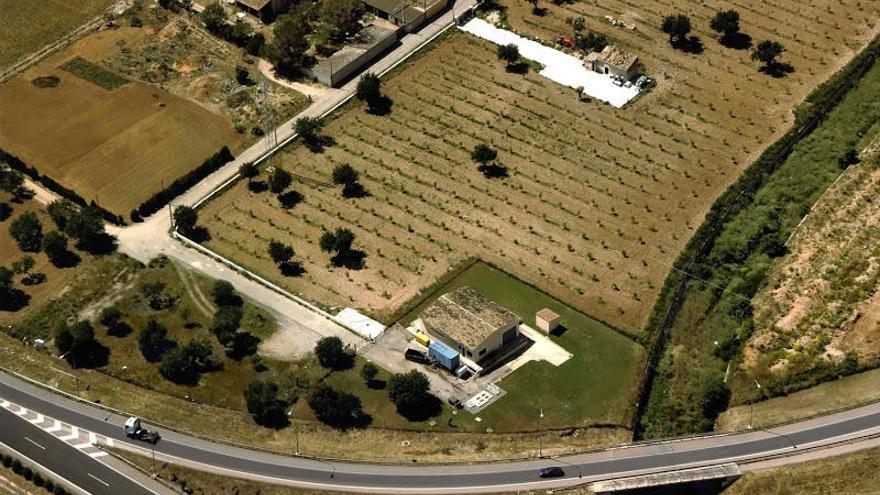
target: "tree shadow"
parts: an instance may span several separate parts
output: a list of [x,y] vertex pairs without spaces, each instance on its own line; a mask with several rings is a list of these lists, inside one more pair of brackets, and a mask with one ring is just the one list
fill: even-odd
[[747,34],[741,32],[737,32],[727,36],[722,36],[719,41],[725,47],[738,50],[743,50],[751,48],[752,44],[752,38]]
[[197,226],[189,230],[185,235],[191,240],[197,243],[201,243],[209,241],[212,238],[207,228],[201,226]]
[[489,164],[482,164],[478,166],[478,171],[480,171],[485,177],[490,179],[495,178],[505,178],[509,176],[508,172],[507,167],[493,163]]
[[506,70],[508,73],[521,74],[526,74],[529,69],[529,63],[520,61],[515,63],[506,65]]
[[268,182],[261,180],[259,181],[249,181],[247,185],[248,190],[254,193],[260,193],[265,192],[268,188]]
[[15,312],[27,306],[30,300],[30,295],[19,289],[13,288],[0,294],[0,311]]
[[442,404],[439,398],[427,392],[415,406],[403,409],[397,408],[398,413],[410,421],[415,422],[421,422],[437,416],[442,412]]
[[761,72],[775,78],[781,78],[789,74],[794,72],[794,68],[791,64],[783,62],[774,62],[763,66],[758,70]]
[[677,40],[672,43],[673,48],[691,54],[701,54],[704,50],[703,44],[699,37],[695,36],[690,36]]
[[123,338],[127,336],[132,333],[133,329],[128,323],[120,321],[108,327],[107,331],[107,335],[119,338]]
[[288,191],[278,195],[278,199],[283,209],[290,209],[298,204],[303,201],[304,197],[302,194],[297,191],[293,190]]
[[326,148],[336,144],[335,140],[332,136],[320,135],[313,135],[315,136],[304,137],[304,142],[309,150],[314,153],[322,153]]
[[11,215],[13,211],[12,207],[8,203],[4,202],[0,202],[0,222],[7,220]]
[[357,182],[345,184],[342,190],[342,197],[351,199],[355,198],[361,198],[366,197],[370,195],[368,191],[364,187],[361,183]]
[[279,268],[282,275],[288,277],[298,277],[304,274],[306,271],[300,262],[294,261],[289,261],[280,264]]
[[81,257],[76,253],[70,250],[66,250],[57,256],[50,258],[50,262],[57,268],[71,268],[77,266],[81,261]]
[[373,115],[380,116],[384,116],[390,114],[393,106],[393,101],[389,97],[382,95],[374,100],[369,102],[367,112]]
[[381,380],[373,379],[366,384],[369,389],[376,390],[384,390],[387,385],[387,380]]
[[561,324],[560,323],[557,327],[550,332],[551,335],[557,337],[561,336],[568,331],[567,327]]
[[543,17],[548,13],[548,9],[544,7],[533,7],[531,11],[532,15],[539,17]]
[[347,268],[353,270],[359,270],[363,269],[366,256],[365,252],[358,250],[350,250],[341,252],[332,257],[330,261],[334,266]]
[[101,233],[96,235],[85,237],[77,241],[76,248],[94,255],[100,255],[109,254],[115,251],[117,247],[117,241],[116,237],[106,233]]
[[110,349],[99,342],[95,340],[89,343],[84,345],[80,348],[77,348],[76,352],[71,352],[64,358],[75,368],[98,368],[108,365],[109,359]]

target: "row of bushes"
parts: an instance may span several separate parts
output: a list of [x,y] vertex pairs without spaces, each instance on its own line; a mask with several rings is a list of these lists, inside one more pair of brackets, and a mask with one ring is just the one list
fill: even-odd
[[166,188],[156,193],[131,212],[132,221],[135,221],[155,213],[173,199],[181,194],[209,175],[216,171],[234,158],[228,147],[223,146],[219,151],[207,159],[198,167],[192,170],[182,177],[178,178]]
[[[706,358],[728,361],[738,353],[740,344],[751,330],[751,296],[762,284],[771,259],[784,253],[785,230],[783,222],[779,221],[780,211],[767,211],[751,219],[740,219],[740,223],[749,223],[751,227],[738,228],[734,221],[738,215],[754,204],[757,192],[763,188],[776,170],[785,162],[795,145],[814,131],[830,112],[874,64],[880,55],[880,38],[876,38],[844,68],[814,91],[797,110],[795,126],[765,151],[715,203],[707,215],[705,220],[676,261],[668,276],[648,323],[645,336],[650,344],[650,352],[637,415],[636,434],[639,438],[648,424],[661,424],[671,414],[682,414],[669,408],[670,393],[652,393],[652,387],[667,388],[654,382],[670,379],[674,371],[661,363],[672,326],[684,305],[690,303],[689,310],[702,311],[705,316],[700,325],[727,328],[726,335],[719,339],[714,355]],[[797,184],[811,191],[828,186],[822,177],[810,184]],[[684,273],[709,281],[714,288],[710,290]],[[791,192],[776,188],[769,195],[791,196]],[[646,418],[648,408],[656,401],[664,402],[664,406],[653,404],[652,418]],[[719,401],[709,400],[713,407],[706,414],[716,414]],[[693,424],[711,424],[710,418],[698,418]],[[815,179],[804,174],[799,179],[807,183]],[[658,370],[665,367],[664,376],[655,376]],[[786,199],[803,201],[811,196]]]
[[60,485],[56,485],[51,479],[44,478],[41,474],[22,464],[20,460],[14,457],[2,453],[2,465],[6,468],[10,469],[16,474],[20,475],[26,480],[31,482],[37,487],[42,488],[47,492],[54,495],[68,495],[70,492]]
[[113,213],[99,206],[93,200],[90,204],[83,198],[75,192],[61,185],[51,178],[41,174],[34,168],[26,164],[16,156],[9,153],[0,148],[0,162],[5,162],[13,169],[20,171],[62,197],[67,199],[76,204],[83,206],[91,205],[100,211],[104,219],[112,223],[119,225],[124,225],[125,221],[122,216]]

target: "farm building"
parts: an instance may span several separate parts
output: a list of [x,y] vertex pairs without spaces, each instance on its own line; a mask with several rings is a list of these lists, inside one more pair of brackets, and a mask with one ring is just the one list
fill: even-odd
[[586,57],[584,65],[589,69],[598,73],[618,76],[627,81],[639,73],[639,58],[633,54],[628,53],[616,45],[609,44],[600,52],[592,52]]
[[292,0],[235,0],[235,3],[238,8],[265,21],[272,19],[278,14],[286,12],[290,6]]
[[522,322],[519,316],[492,301],[469,287],[463,287],[439,297],[434,303],[422,312],[419,325],[428,333],[462,354],[478,363],[490,355],[509,344],[516,342],[519,334],[518,327]]
[[385,21],[378,20],[364,28],[355,35],[353,42],[345,46],[326,59],[320,62],[306,72],[310,76],[314,77],[320,82],[332,87],[345,80],[396,43],[397,39],[397,27]]
[[417,28],[427,20],[435,15],[448,5],[448,0],[423,0],[413,2],[409,0],[363,0],[368,11],[379,17],[390,21],[407,31],[411,31]]
[[547,333],[553,332],[559,325],[560,315],[545,307],[536,313],[536,323],[537,327]]

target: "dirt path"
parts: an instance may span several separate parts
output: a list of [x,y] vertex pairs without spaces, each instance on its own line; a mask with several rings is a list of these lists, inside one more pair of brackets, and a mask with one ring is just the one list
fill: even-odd
[[205,296],[192,273],[182,267],[177,262],[173,264],[190,298],[204,315],[210,319],[216,311],[216,309],[209,299]]
[[310,101],[317,99],[324,98],[331,95],[344,93],[344,91],[317,84],[309,84],[298,82],[288,80],[275,75],[271,64],[267,61],[263,59],[259,59],[257,66],[260,73],[268,79],[280,85],[297,91],[309,97]]

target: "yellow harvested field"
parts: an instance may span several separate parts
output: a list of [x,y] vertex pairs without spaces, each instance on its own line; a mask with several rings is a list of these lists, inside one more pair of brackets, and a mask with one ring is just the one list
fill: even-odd
[[[124,41],[131,45],[142,41],[143,30],[124,28],[90,36],[63,53],[50,58],[0,87],[0,147],[89,200],[94,200],[106,209],[124,215],[160,189],[197,166],[223,146],[239,142],[242,138],[226,119],[182,98],[174,96],[157,87],[133,81],[110,92],[59,67],[77,55],[95,63],[119,50],[117,42]],[[30,83],[35,77],[56,76],[61,80],[59,86],[42,88]]]
[[[202,215],[213,237],[208,246],[314,301],[363,309],[383,320],[399,314],[400,307],[465,258],[479,257],[608,324],[634,334],[642,327],[672,263],[712,203],[757,155],[792,124],[792,109],[812,90],[851,58],[877,30],[878,3],[830,2],[794,9],[782,1],[710,6],[692,0],[673,7],[654,1],[635,4],[615,1],[553,5],[547,1],[545,17],[532,16],[528,3],[505,2],[508,22],[522,33],[548,41],[572,31],[565,19],[586,14],[587,28],[601,31],[641,58],[658,85],[622,110],[594,101],[578,101],[577,93],[531,71],[524,75],[506,72],[494,45],[461,32],[452,33],[386,80],[382,90],[394,102],[389,116],[370,115],[357,103],[342,109],[323,131],[336,141],[320,155],[300,145],[290,146],[272,165],[327,183],[336,164],[346,163],[358,170],[369,197],[341,199],[339,189],[296,183],[305,200],[288,211],[269,193],[251,193],[243,182],[207,205]],[[781,79],[762,74],[748,51],[723,47],[708,30],[709,18],[721,7],[735,7],[742,13],[742,30],[757,41],[776,38],[788,48],[782,59],[796,68]],[[332,269],[317,244],[322,231],[346,226],[356,234],[355,248],[366,252],[364,270]],[[704,47],[699,55],[673,50],[659,27],[661,16],[674,10],[689,13]],[[291,243],[306,271],[299,277],[283,277],[265,252],[270,238]],[[498,150],[498,160],[511,172],[508,178],[488,180],[477,171],[469,152],[481,142]],[[612,27],[603,17],[608,14],[637,24],[634,31]]]

